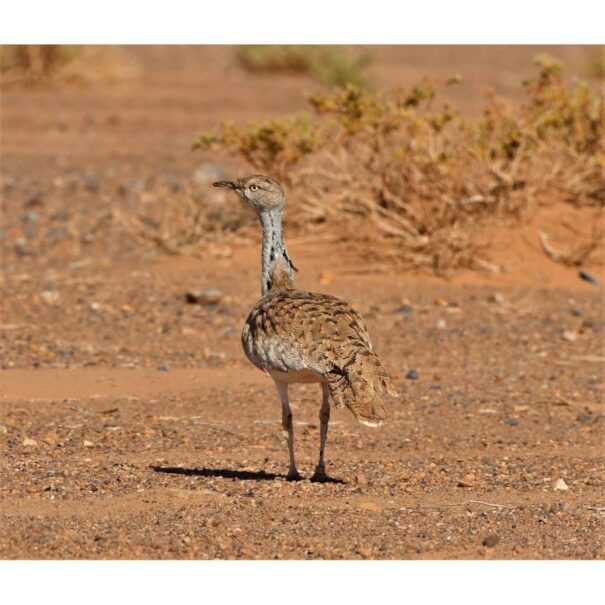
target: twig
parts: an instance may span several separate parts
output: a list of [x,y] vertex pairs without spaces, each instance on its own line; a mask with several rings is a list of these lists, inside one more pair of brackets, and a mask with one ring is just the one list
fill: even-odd
[[553,260],[564,264],[568,266],[576,266],[581,264],[596,247],[598,242],[599,237],[595,233],[589,242],[582,243],[577,249],[565,253],[556,249],[549,243],[548,236],[542,231],[538,231],[540,243],[545,253]]
[[501,504],[485,502],[486,501],[474,500],[469,500],[465,503],[471,503],[500,508],[511,509],[515,509],[516,507],[517,506]]
[[419,508],[432,508],[453,507],[462,506],[468,504],[476,504],[498,508],[509,509],[515,509],[517,506],[503,504],[491,503],[479,500],[468,500],[458,503],[449,503],[430,505],[420,505]]
[[446,503],[442,504],[426,505],[420,505],[419,508],[439,508],[452,507],[456,507],[461,506],[465,504],[465,502],[460,502],[462,503]]

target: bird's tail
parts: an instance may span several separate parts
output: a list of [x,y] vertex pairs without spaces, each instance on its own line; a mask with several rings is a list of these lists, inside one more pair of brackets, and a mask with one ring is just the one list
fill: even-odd
[[379,358],[369,349],[363,348],[355,353],[353,357],[344,364],[342,368],[335,368],[326,376],[331,399],[336,407],[348,407],[359,422],[373,427],[380,426],[387,418],[389,414],[381,399],[381,393],[385,390],[394,397],[398,395],[392,384],[391,378],[380,362]]

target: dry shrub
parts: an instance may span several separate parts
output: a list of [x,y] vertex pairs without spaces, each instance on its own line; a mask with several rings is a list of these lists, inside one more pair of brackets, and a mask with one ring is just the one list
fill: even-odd
[[404,266],[428,266],[441,275],[463,267],[496,269],[482,257],[477,233],[489,220],[520,221],[536,204],[548,200],[561,200],[580,206],[603,205],[605,198],[602,171],[604,162],[602,98],[582,82],[565,82],[560,62],[545,56],[535,59],[539,69],[537,77],[525,83],[526,99],[517,107],[493,97],[488,100],[481,119],[464,119],[448,104],[435,110],[437,93],[427,81],[407,90],[371,92],[352,87],[313,95],[309,100],[315,117],[301,116],[240,127],[226,123],[215,132],[198,137],[195,147],[235,153],[254,169],[274,176],[286,184],[295,202],[289,205],[287,219],[292,229],[331,229],[336,226],[349,236],[375,244],[363,248],[381,259],[387,257]]
[[362,88],[368,86],[368,81],[364,71],[373,59],[368,53],[355,53],[345,47],[329,45],[324,46],[314,45],[248,45],[238,47],[236,51],[236,58],[239,64],[245,69],[252,72],[308,73],[327,85],[341,87],[352,85]]
[[0,48],[0,69],[3,86],[18,85],[41,85],[88,84],[96,82],[114,82],[136,78],[139,73],[139,65],[125,48],[114,46],[41,45],[5,45]]

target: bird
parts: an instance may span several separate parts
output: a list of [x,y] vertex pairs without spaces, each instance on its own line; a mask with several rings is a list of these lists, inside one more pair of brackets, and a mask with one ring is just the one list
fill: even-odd
[[272,377],[281,402],[283,433],[288,445],[289,461],[288,480],[302,480],[295,463],[293,422],[287,387],[294,383],[320,383],[322,390],[322,403],[319,414],[320,426],[320,441],[319,460],[310,481],[321,482],[332,480],[326,473],[324,456],[331,406],[348,408],[359,422],[372,427],[380,426],[389,415],[381,396],[384,391],[397,396],[389,374],[374,351],[364,320],[347,302],[330,295],[299,290],[295,286],[294,274],[297,270],[288,254],[282,226],[285,196],[282,186],[273,178],[263,175],[253,175],[230,181],[216,181],[213,186],[231,189],[257,214],[262,228],[261,276],[261,296],[248,314],[241,337],[244,353],[251,363]]

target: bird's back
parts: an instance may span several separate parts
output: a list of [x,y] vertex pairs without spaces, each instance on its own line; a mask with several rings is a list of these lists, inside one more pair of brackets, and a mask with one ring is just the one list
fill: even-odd
[[379,396],[384,388],[394,394],[388,374],[373,351],[368,332],[362,317],[346,302],[329,295],[290,289],[272,291],[257,302],[248,316],[242,335],[242,342],[245,353],[254,365],[271,373],[277,372],[295,376],[317,375],[317,380],[328,384],[332,401],[337,407],[348,406],[360,422],[372,425],[381,424],[388,415]]

